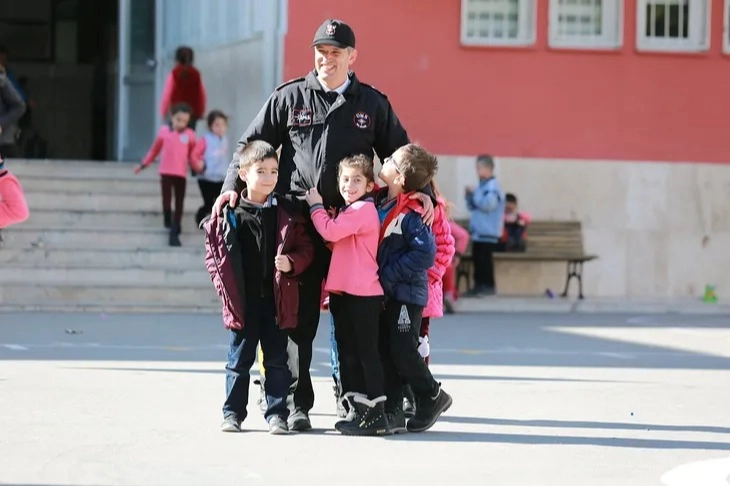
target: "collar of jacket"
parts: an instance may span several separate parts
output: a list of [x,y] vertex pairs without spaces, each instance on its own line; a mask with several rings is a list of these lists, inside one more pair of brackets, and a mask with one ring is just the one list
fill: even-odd
[[423,214],[423,208],[417,200],[413,200],[409,198],[416,192],[410,192],[408,193],[403,193],[397,196],[394,207],[389,211],[381,226],[379,241],[382,242],[386,231],[391,222],[402,213],[405,213],[409,211],[413,211],[419,214]]
[[[305,85],[307,89],[310,89],[325,92],[324,88],[322,86],[317,79],[316,71],[312,69],[305,78]],[[350,84],[342,95],[349,96],[347,95],[358,96],[360,89],[360,84],[354,72],[349,73]]]

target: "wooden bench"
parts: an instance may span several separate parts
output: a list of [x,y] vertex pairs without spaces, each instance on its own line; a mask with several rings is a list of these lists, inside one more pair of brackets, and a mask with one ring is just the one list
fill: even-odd
[[[570,283],[573,278],[577,279],[579,290],[579,299],[584,299],[582,277],[583,263],[599,258],[595,255],[586,254],[584,248],[581,221],[534,221],[527,227],[527,248],[525,252],[500,252],[494,253],[494,261],[501,261],[567,262],[567,272],[564,291],[560,296],[567,297]],[[473,272],[473,260],[470,246],[462,257],[457,276],[457,289],[462,278],[466,278],[468,286],[471,289],[471,276]],[[456,221],[464,227],[468,229],[468,220]]]

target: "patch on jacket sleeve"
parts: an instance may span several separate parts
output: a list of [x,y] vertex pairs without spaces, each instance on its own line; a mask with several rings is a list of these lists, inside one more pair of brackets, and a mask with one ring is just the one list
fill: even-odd
[[402,224],[405,214],[400,214],[389,223],[383,234],[384,239],[392,234],[403,235],[402,228]]

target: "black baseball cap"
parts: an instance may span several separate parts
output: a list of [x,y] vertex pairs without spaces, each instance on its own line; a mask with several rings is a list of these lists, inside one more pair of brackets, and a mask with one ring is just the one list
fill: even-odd
[[348,47],[355,48],[355,34],[349,25],[339,20],[333,19],[328,19],[319,27],[315,34],[312,46],[325,45],[332,45],[343,49]]

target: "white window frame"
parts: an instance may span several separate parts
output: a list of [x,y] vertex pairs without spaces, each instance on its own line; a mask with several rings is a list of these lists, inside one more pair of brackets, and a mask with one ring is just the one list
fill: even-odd
[[461,44],[467,46],[490,46],[517,47],[534,45],[536,40],[536,27],[537,7],[536,0],[518,0],[519,4],[518,25],[518,35],[515,39],[503,38],[468,37],[466,28],[468,20],[468,15],[470,11],[470,2],[479,0],[461,0],[461,22],[460,26],[461,36]]
[[725,54],[730,54],[730,0],[725,0],[725,11],[724,9],[725,21],[723,22],[722,41],[722,49]]
[[549,46],[557,48],[590,49],[616,49],[621,47],[623,42],[623,0],[602,0],[601,9],[601,17],[602,23],[600,35],[568,35],[560,33],[560,23],[561,7],[565,7],[560,0],[550,0],[549,7]]
[[710,46],[711,23],[710,19],[711,11],[711,0],[689,0],[688,38],[654,38],[647,36],[645,32],[646,24],[646,12],[648,3],[659,0],[637,0],[637,49],[641,51],[684,52],[703,52],[708,50]]

